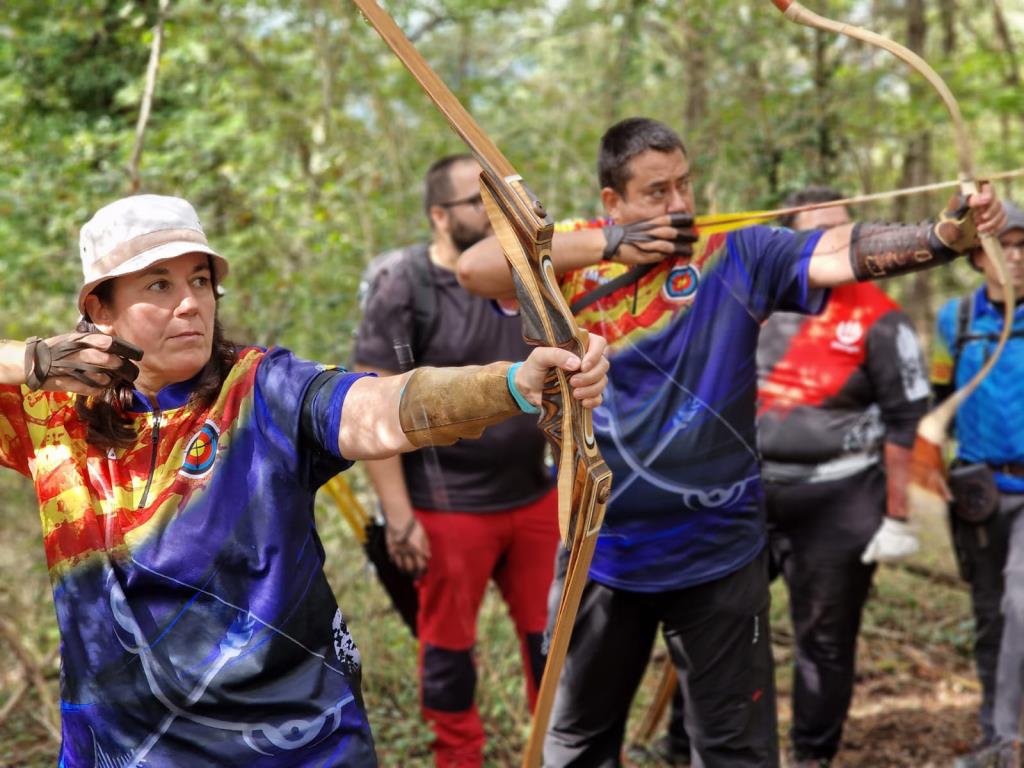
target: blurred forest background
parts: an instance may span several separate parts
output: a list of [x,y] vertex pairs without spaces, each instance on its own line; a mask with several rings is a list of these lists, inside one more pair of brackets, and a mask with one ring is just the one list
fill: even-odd
[[[0,11],[0,338],[22,338],[65,331],[76,321],[77,230],[96,208],[133,190],[182,195],[196,204],[212,242],[233,262],[222,314],[234,339],[283,345],[316,360],[346,362],[357,317],[356,290],[362,269],[375,252],[426,238],[419,183],[430,161],[463,146],[404,69],[346,0],[76,0],[3,0]],[[599,213],[594,166],[597,139],[613,120],[642,113],[679,128],[694,162],[699,213],[774,207],[787,192],[812,182],[831,183],[850,195],[956,178],[955,148],[947,114],[925,82],[883,51],[790,24],[769,3],[732,0],[394,0],[385,6],[557,217]],[[974,737],[966,594],[948,575],[951,560],[939,529],[922,573],[887,569],[868,617],[859,696],[882,708],[850,726],[848,765],[936,765]],[[969,121],[981,175],[1024,165],[1024,0],[807,0],[806,5],[825,15],[876,30],[917,50],[945,76]],[[35,510],[27,482],[5,472],[0,489],[0,765],[53,765],[57,747],[56,635]],[[415,646],[391,613],[337,512],[325,506],[320,515],[333,583],[364,651],[367,697],[384,765],[427,765],[429,736],[416,719]],[[515,765],[526,727],[516,647],[498,600],[491,598],[481,624],[481,707],[492,735],[487,759],[494,765]],[[939,303],[978,281],[961,265],[887,284],[926,336]],[[918,220],[936,213],[945,193],[910,197],[861,208],[858,217]],[[776,600],[777,652],[786,661],[785,600]],[[140,121],[152,62],[159,63],[148,116]],[[1004,196],[1024,198],[1024,180],[999,185]],[[366,500],[365,485],[357,471],[351,481]],[[787,685],[781,669],[783,729]],[[923,719],[891,712],[928,712]]]

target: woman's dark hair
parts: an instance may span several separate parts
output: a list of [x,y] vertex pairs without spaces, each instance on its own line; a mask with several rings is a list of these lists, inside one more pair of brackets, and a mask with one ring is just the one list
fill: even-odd
[[[77,397],[75,409],[79,419],[87,426],[87,443],[101,449],[126,448],[133,444],[136,436],[128,411],[133,401],[133,389],[131,385],[123,382],[106,390],[101,398],[89,397]],[[236,345],[225,338],[221,324],[215,315],[211,356],[197,376],[197,384],[190,397],[189,404],[204,407],[211,405],[216,399],[230,371],[237,359],[238,350]],[[113,280],[107,280],[96,287],[92,292],[102,304],[109,305],[112,297]],[[77,332],[101,332],[86,314],[75,327]],[[212,263],[210,264],[211,286],[218,301],[220,296]]]
[[623,195],[627,184],[631,176],[629,161],[646,151],[651,150],[667,153],[679,150],[686,156],[686,149],[679,135],[665,124],[649,118],[634,117],[625,119],[610,127],[600,140],[597,169],[600,186],[610,188]]

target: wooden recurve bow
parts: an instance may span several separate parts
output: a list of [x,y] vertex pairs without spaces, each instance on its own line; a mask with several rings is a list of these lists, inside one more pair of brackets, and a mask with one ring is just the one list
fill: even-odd
[[[1002,249],[996,236],[987,233],[980,236],[982,248],[995,265],[1005,294],[1004,326],[996,348],[983,366],[972,379],[926,415],[919,424],[912,457],[911,479],[908,489],[908,505],[912,511],[945,511],[948,493],[945,481],[945,469],[941,454],[941,446],[956,410],[990,372],[998,360],[1012,331],[1014,318],[1014,295]],[[950,115],[955,133],[958,159],[960,195],[965,199],[978,191],[975,179],[972,148],[968,132],[958,104],[948,86],[931,66],[920,56],[904,46],[867,29],[831,20],[812,12],[794,0],[771,0],[774,5],[795,23],[846,36],[886,50],[923,76],[937,92]]]
[[[481,191],[489,218],[512,270],[523,320],[523,336],[529,344],[566,348],[582,359],[587,347],[587,333],[579,328],[560,291],[551,260],[553,221],[515,169],[404,35],[391,17],[373,0],[353,0],[364,15],[421,86],[482,166]],[[611,472],[597,449],[590,412],[573,397],[565,373],[556,369],[546,383],[539,425],[551,444],[559,467],[557,483],[559,526],[563,544],[570,550],[570,559],[556,622],[538,695],[523,765],[530,768],[540,765],[542,746],[558,680],[611,487]]]

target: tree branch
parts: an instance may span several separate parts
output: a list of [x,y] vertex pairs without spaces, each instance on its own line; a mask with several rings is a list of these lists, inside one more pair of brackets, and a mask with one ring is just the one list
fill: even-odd
[[140,111],[136,129],[135,141],[128,169],[130,181],[130,190],[132,194],[139,193],[141,186],[139,168],[159,67],[162,43],[164,23],[170,0],[159,0],[157,21],[154,27],[154,35],[146,75],[146,80],[140,106]]

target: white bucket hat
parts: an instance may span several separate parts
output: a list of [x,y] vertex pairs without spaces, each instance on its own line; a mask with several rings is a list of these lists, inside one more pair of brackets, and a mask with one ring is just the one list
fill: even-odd
[[85,315],[85,299],[98,285],[108,279],[146,269],[154,263],[190,253],[204,253],[211,256],[218,285],[228,273],[228,262],[209,246],[197,214],[187,201],[176,197],[152,195],[138,195],[120,199],[100,209],[82,228],[80,234],[80,250],[84,283],[78,295],[78,309]]

